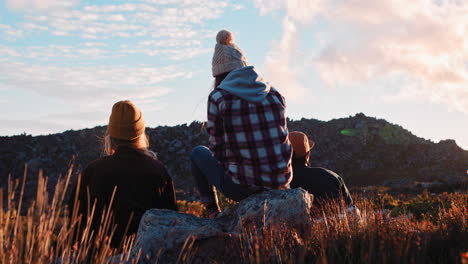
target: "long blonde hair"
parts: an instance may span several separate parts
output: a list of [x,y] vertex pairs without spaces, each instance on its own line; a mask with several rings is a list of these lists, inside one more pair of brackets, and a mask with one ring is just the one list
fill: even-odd
[[112,155],[119,147],[126,146],[139,150],[143,152],[148,152],[149,144],[149,139],[146,133],[143,134],[137,138],[133,140],[126,140],[118,139],[111,137],[106,131],[106,134],[104,138],[104,153],[108,155]]

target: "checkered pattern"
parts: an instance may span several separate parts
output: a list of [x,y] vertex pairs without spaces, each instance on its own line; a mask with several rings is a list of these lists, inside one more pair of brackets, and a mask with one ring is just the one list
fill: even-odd
[[288,133],[285,116],[285,105],[284,98],[273,87],[262,102],[252,103],[242,99],[221,89],[216,88],[211,92],[208,102],[208,115],[207,130],[210,136],[209,141],[209,146],[214,155],[223,166],[227,174],[234,182],[250,188],[280,189],[287,188],[292,178],[291,161],[292,150],[287,137]]

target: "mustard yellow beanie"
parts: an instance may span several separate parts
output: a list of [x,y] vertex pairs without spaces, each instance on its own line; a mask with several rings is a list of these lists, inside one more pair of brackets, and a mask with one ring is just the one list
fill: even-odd
[[145,130],[145,122],[142,115],[141,111],[129,100],[121,101],[114,104],[112,108],[112,112],[109,119],[108,130],[108,134],[112,137],[117,139],[128,140],[133,140],[139,137],[144,134]]
[[306,134],[297,131],[293,131],[288,133],[288,137],[292,147],[294,155],[294,157],[299,158],[303,157],[312,149],[315,144],[312,140],[311,142],[312,146],[309,144],[309,140]]

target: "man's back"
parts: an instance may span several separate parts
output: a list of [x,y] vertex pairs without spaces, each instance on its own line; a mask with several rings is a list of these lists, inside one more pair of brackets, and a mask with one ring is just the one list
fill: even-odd
[[348,205],[353,203],[350,195],[342,178],[334,172],[324,168],[318,167],[310,167],[303,165],[298,165],[293,163],[293,179],[290,185],[292,189],[301,187],[314,195],[314,204],[321,200],[332,199],[338,200],[343,197]]

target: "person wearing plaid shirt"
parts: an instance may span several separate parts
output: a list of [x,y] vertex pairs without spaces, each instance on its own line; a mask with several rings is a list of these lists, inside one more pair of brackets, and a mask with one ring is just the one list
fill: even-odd
[[223,44],[219,39],[220,34],[225,34],[226,31],[219,31],[217,38],[218,42],[213,59],[213,74],[215,78],[215,88],[210,94],[208,100],[208,110],[207,131],[209,135],[209,147],[199,146],[193,149],[191,156],[192,170],[201,198],[202,203],[206,206],[209,217],[214,217],[220,211],[214,186],[227,197],[236,201],[242,200],[252,194],[271,189],[287,189],[292,179],[292,170],[291,165],[292,149],[288,139],[288,132],[285,114],[286,105],[283,96],[266,82],[253,66],[248,66],[248,62],[239,47],[232,43]]

